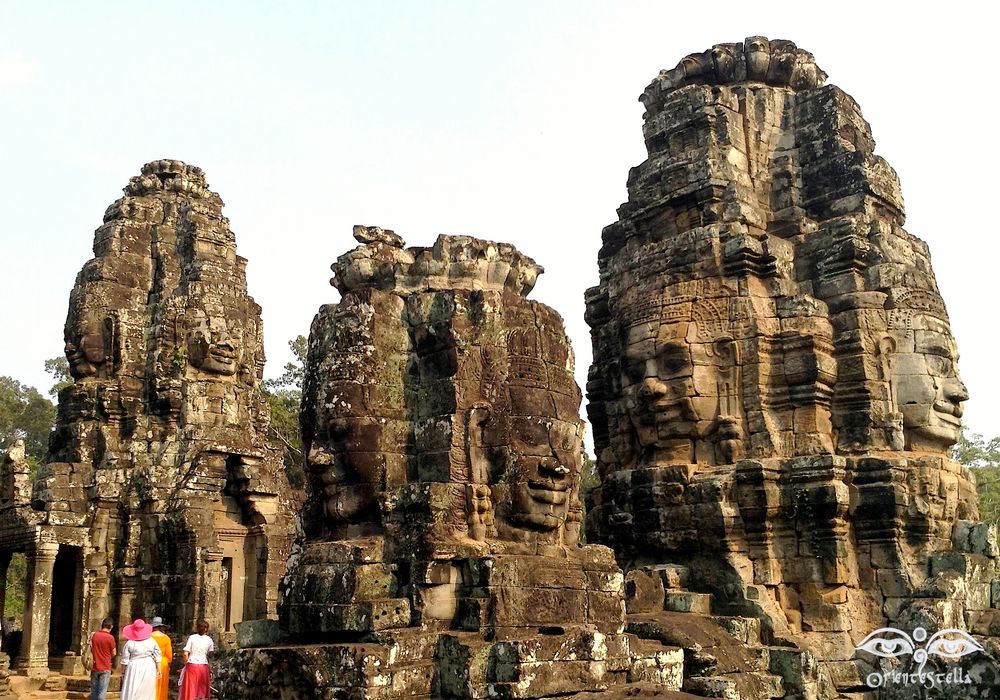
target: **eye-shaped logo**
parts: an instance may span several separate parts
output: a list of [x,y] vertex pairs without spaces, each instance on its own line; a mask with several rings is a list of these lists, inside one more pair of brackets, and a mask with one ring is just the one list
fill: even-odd
[[878,629],[868,635],[855,649],[865,651],[879,657],[891,658],[913,654],[916,648],[910,636],[904,632],[895,628],[886,627]]
[[949,660],[956,660],[964,656],[979,652],[984,652],[983,648],[966,632],[959,629],[950,628],[936,632],[930,638],[925,647],[927,654],[939,656]]
[[[970,654],[985,651],[968,632],[954,628],[940,630],[927,639],[927,631],[921,627],[914,628],[912,637],[905,632],[896,628],[886,627],[871,632],[855,649],[881,657],[893,658],[912,654],[913,658],[919,665],[917,673],[921,674],[929,656],[938,656],[951,662]],[[921,647],[917,645],[926,640],[926,644]]]

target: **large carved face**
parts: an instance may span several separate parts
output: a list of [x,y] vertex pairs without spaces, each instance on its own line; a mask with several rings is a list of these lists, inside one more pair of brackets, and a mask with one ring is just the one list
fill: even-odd
[[625,340],[626,344],[622,378],[628,415],[642,447],[656,446],[667,441],[696,437],[698,416],[696,412],[692,345],[688,342],[689,330],[694,327],[690,321],[660,323],[654,322],[639,323],[628,328]]
[[346,416],[338,416],[327,420],[325,436],[318,436],[320,441],[311,446],[308,461],[322,490],[325,515],[330,521],[336,523],[354,523],[377,519],[375,513],[377,492],[382,488],[385,480],[385,465],[383,453],[377,451],[383,442],[382,425],[377,418]]
[[512,416],[510,423],[510,461],[505,476],[509,490],[510,506],[508,518],[513,525],[532,530],[545,531],[555,530],[566,523],[568,513],[577,492],[581,466],[581,439],[580,426],[575,423],[544,416]]
[[962,403],[968,399],[968,392],[958,373],[957,363],[958,357],[957,347],[947,321],[929,314],[916,313],[912,318],[907,329],[897,329],[890,332],[895,347],[891,362],[892,384],[897,408],[902,413],[905,441],[907,449],[943,452],[958,441],[961,429]]
[[236,339],[231,336],[225,327],[213,328],[203,323],[191,331],[188,336],[188,350],[190,363],[195,367],[205,372],[226,376],[237,374],[239,355],[239,345]]
[[104,364],[107,358],[103,333],[98,332],[85,332],[72,339],[68,339],[65,345],[64,350],[68,362],[71,375],[76,379],[95,375],[99,367]]

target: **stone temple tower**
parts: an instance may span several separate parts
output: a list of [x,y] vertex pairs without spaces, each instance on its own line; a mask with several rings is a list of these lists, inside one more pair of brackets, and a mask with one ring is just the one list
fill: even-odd
[[977,520],[978,502],[970,472],[949,458],[949,448],[958,440],[966,391],[957,371],[958,354],[925,244],[905,230],[903,202],[896,173],[875,151],[871,132],[853,98],[826,81],[812,56],[791,42],[752,37],[739,44],[719,44],[661,73],[641,95],[648,159],[631,171],[618,221],[605,228],[599,258],[600,284],[586,294],[595,358],[586,388],[602,480],[586,522],[590,540],[610,545],[638,587],[666,564],[683,566],[691,590],[711,597],[712,613],[759,616],[771,642],[810,649],[842,691],[862,686],[866,661],[854,648],[879,627],[955,629],[995,635],[997,552],[995,534]]
[[260,386],[264,361],[259,306],[246,294],[245,259],[238,256],[220,196],[210,190],[200,169],[173,159],[149,162],[108,209],[94,239],[94,257],[83,266],[71,293],[65,329],[65,350],[74,383],[60,392],[57,424],[35,488],[12,492],[2,516],[3,544],[11,551],[25,551],[29,558],[29,601],[21,663],[33,669],[44,668],[49,657],[78,651],[88,631],[108,615],[122,625],[134,615],[161,615],[174,629],[187,630],[202,616],[224,634],[239,620],[276,616],[278,579],[283,574],[294,528],[280,454],[268,441],[269,411]]

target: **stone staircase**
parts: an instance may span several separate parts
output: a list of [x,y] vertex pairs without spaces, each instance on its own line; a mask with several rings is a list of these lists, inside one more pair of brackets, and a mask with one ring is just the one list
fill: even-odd
[[666,647],[678,647],[684,650],[682,691],[703,697],[733,700],[817,700],[827,695],[821,691],[817,665],[809,652],[796,647],[769,644],[762,640],[760,619],[754,618],[713,614],[712,595],[686,590],[688,570],[680,565],[662,565],[634,569],[626,575],[627,632],[644,639],[658,642]]
[[[90,677],[83,677],[75,676],[66,678],[66,700],[89,700],[90,696]],[[112,674],[108,691],[106,695],[106,700],[120,700],[121,695],[120,691],[122,676],[117,672]]]

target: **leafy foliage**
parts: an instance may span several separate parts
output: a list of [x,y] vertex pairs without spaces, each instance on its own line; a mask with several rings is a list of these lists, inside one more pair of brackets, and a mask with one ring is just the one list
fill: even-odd
[[26,455],[35,465],[44,458],[47,449],[49,436],[55,422],[56,412],[55,406],[34,388],[24,385],[10,377],[0,375],[0,443],[9,444],[18,439],[24,439]]
[[283,450],[283,461],[287,477],[294,488],[302,488],[305,484],[305,474],[302,464],[303,455],[301,445],[298,415],[301,396],[300,390],[285,389],[268,392],[267,397],[270,405],[271,419],[269,436],[281,443]]
[[74,381],[70,373],[69,365],[68,361],[64,355],[61,355],[44,361],[44,367],[45,371],[53,376],[56,382],[49,390],[49,394],[54,397],[57,397],[60,390],[68,386],[72,385]]
[[291,362],[286,363],[284,367],[284,373],[277,379],[265,380],[264,387],[270,391],[292,388],[301,392],[307,352],[307,337],[300,335],[288,342],[289,347],[293,353],[295,359]]
[[[586,511],[590,505],[591,495],[594,489],[600,486],[600,477],[598,473],[596,460],[584,451],[581,469],[579,498],[583,511],[584,523],[586,518]],[[585,527],[582,527],[580,535],[582,543],[586,543],[586,536]]]
[[14,553],[8,566],[6,583],[4,617],[20,618],[23,613],[25,600],[25,585],[27,564],[25,555],[21,553]]
[[302,488],[305,484],[305,476],[298,416],[307,349],[307,340],[305,336],[300,335],[288,342],[295,359],[285,365],[283,374],[278,378],[264,381],[264,386],[270,407],[271,416],[270,437],[283,445],[283,460],[286,473],[290,483],[295,488]]
[[596,460],[584,451],[581,472],[580,497],[581,503],[586,504],[589,499],[591,492],[600,485],[600,478],[597,469]]
[[952,457],[963,465],[973,468],[977,481],[980,500],[980,514],[983,521],[1000,524],[1000,436],[987,440],[978,433],[965,433],[964,431],[959,441],[952,449]]

